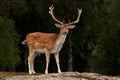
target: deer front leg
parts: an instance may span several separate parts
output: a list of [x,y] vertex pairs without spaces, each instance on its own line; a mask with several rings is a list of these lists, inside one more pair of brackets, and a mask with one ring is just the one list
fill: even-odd
[[56,53],[55,56],[56,61],[59,74],[60,73],[61,73],[59,62],[59,53]]
[[46,56],[46,65],[45,74],[48,74],[48,69],[49,63],[50,53],[47,49],[45,54]]

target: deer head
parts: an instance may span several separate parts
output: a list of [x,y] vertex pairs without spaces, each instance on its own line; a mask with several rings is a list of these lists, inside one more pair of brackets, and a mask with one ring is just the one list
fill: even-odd
[[[54,13],[53,14],[54,6],[53,5],[51,7],[49,7],[49,12],[53,19],[55,20],[56,22],[58,22],[58,23],[55,23],[55,26],[61,29],[60,32],[61,34],[67,34],[68,33],[69,29],[73,29],[75,27],[75,25],[72,25],[79,22],[80,16],[81,15],[82,9],[78,9],[78,16],[77,19],[74,21],[73,22],[69,22],[69,23],[64,23],[61,21],[55,18]],[[59,23],[59,24],[58,24]]]

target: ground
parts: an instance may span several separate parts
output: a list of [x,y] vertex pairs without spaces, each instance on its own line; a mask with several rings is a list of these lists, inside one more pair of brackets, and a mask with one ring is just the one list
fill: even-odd
[[114,76],[108,76],[102,75],[95,73],[90,73],[86,72],[82,73],[76,72],[70,72],[56,73],[52,73],[45,75],[47,74],[42,74],[38,73],[33,75],[29,75],[28,73],[14,72],[0,72],[0,80],[120,80],[120,76],[114,77],[116,76],[112,77]]

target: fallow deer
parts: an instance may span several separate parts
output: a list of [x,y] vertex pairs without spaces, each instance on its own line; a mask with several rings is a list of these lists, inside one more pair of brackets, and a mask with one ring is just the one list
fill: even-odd
[[37,55],[41,54],[45,54],[46,58],[46,66],[45,73],[48,74],[48,70],[49,62],[50,54],[54,54],[55,56],[56,61],[59,74],[60,73],[61,73],[59,62],[59,53],[64,43],[69,30],[70,29],[72,29],[76,26],[71,24],[74,24],[79,22],[79,19],[82,11],[82,9],[78,9],[78,15],[77,20],[74,21],[69,23],[64,23],[61,21],[55,18],[53,11],[54,9],[53,4],[50,8],[49,6],[49,12],[52,17],[55,21],[59,23],[60,24],[55,24],[56,27],[60,28],[60,30],[59,34],[53,33],[47,33],[37,32],[31,33],[27,35],[25,40],[21,43],[25,44],[25,42],[28,46],[29,50],[28,62],[29,74],[35,74],[34,67],[34,60]]

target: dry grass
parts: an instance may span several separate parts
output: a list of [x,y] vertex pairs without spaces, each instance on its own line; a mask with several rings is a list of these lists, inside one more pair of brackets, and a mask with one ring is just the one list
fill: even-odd
[[0,72],[0,78],[11,77],[11,76],[22,75],[28,75],[28,73],[22,72]]

